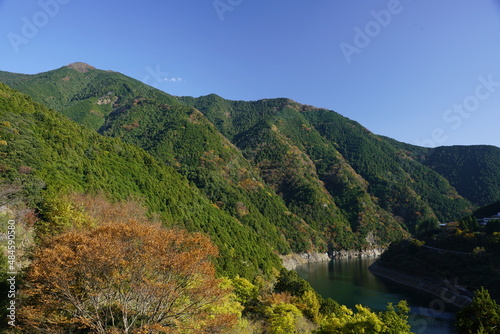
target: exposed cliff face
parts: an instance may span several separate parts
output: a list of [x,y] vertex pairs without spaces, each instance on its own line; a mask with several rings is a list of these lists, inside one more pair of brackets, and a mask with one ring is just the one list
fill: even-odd
[[284,255],[280,256],[284,267],[288,270],[292,270],[301,265],[308,263],[327,262],[331,260],[327,253],[318,253],[312,252],[310,253],[292,254]]
[[77,62],[64,66],[67,67],[82,73],[86,73],[90,70],[96,69],[96,68],[92,66],[82,62]]
[[294,253],[280,256],[284,267],[289,270],[292,270],[299,266],[307,263],[328,262],[334,258],[338,259],[357,258],[377,258],[384,252],[384,248],[371,248],[373,249],[361,250],[346,250],[334,251],[332,254],[311,252],[307,253],[299,253],[301,254]]
[[370,248],[372,249],[360,250],[347,250],[333,251],[332,256],[330,257],[339,259],[350,258],[355,258],[359,257],[364,258],[374,258],[378,257],[384,252],[384,248]]

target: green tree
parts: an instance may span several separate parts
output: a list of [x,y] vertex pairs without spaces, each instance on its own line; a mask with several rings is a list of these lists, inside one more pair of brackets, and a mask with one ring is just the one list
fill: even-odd
[[256,303],[259,295],[259,291],[258,287],[246,279],[239,276],[236,276],[232,281],[232,285],[234,289],[234,293],[238,302],[244,306],[248,307]]
[[439,228],[439,223],[437,219],[435,218],[428,218],[418,223],[416,229],[417,234],[420,235],[424,234],[428,232],[434,231]]
[[471,216],[464,218],[459,221],[459,225],[460,229],[465,230],[470,230],[475,231],[478,229],[479,225],[476,218],[474,216]]
[[410,333],[411,326],[408,322],[409,316],[408,316],[410,309],[406,301],[402,300],[394,307],[390,302],[387,307],[387,311],[379,313],[380,318],[389,329],[386,333]]
[[329,315],[329,314],[338,312],[338,309],[339,311],[341,305],[336,301],[331,298],[326,298],[328,299],[324,299],[321,303],[320,312],[324,315]]
[[382,333],[387,327],[377,315],[378,314],[372,312],[367,308],[360,305],[356,305],[357,313],[343,305],[338,312],[327,317],[322,321],[319,328],[315,333],[318,334],[344,334],[375,333]]
[[471,334],[480,333],[495,334],[500,332],[500,306],[491,297],[488,291],[482,287],[476,291],[471,304],[465,307],[457,313],[456,328],[460,334]]
[[297,329],[299,320],[302,318],[302,314],[298,308],[293,304],[285,303],[281,303],[276,305],[271,305],[266,311],[269,318],[269,332],[273,334],[277,334],[298,333]]
[[336,312],[329,315],[323,318],[318,329],[313,333],[318,334],[350,334],[369,333],[392,334],[396,333],[401,334],[411,334],[408,322],[408,317],[409,307],[405,301],[402,301],[397,304],[396,308],[389,304],[386,311],[378,313],[373,312],[368,308],[361,305],[356,305],[356,312],[343,305],[338,308]]
[[298,297],[302,296],[305,292],[309,290],[313,290],[309,283],[303,279],[298,275],[296,271],[290,270],[282,269],[276,283],[274,288],[275,292],[288,292],[292,295]]
[[308,319],[317,324],[321,319],[322,316],[320,312],[321,304],[321,297],[313,290],[307,290],[298,300],[297,306]]

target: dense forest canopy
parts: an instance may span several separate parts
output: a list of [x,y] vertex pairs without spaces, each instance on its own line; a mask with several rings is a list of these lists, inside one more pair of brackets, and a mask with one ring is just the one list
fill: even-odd
[[[437,224],[497,210],[500,199],[500,148],[488,146],[418,147],[374,134],[359,124],[336,113],[283,98],[254,101],[230,101],[213,94],[196,98],[172,96],[112,70],[103,72],[85,64],[73,64],[50,72],[28,75],[0,72],[0,168],[0,218],[21,220],[22,234],[31,242],[32,260],[27,261],[24,325],[31,329],[68,331],[81,326],[99,332],[140,332],[144,330],[189,331],[195,328],[216,332],[230,330],[247,331],[332,333],[368,329],[375,333],[409,332],[407,305],[403,302],[378,314],[360,305],[355,311],[324,299],[294,273],[283,270],[278,254],[384,247],[412,236],[434,236],[433,242],[443,245],[457,241],[472,246],[475,258],[466,258],[480,267],[486,258],[479,244],[486,240],[496,247],[498,236],[494,230],[478,231],[474,218],[464,218],[456,235],[436,236]],[[133,258],[135,253],[154,250],[149,243],[161,244],[160,239],[178,243],[177,263],[167,263],[174,270],[162,271],[151,259],[161,258],[161,254]],[[149,316],[165,308],[164,289],[179,290],[179,298],[171,302],[172,315],[153,322]],[[100,280],[110,258],[119,259],[109,279],[93,286],[74,278],[90,273]],[[411,263],[408,257],[402,261],[397,250],[416,251],[404,243],[395,243],[386,256],[386,263]],[[137,308],[147,290],[159,307],[145,313]],[[53,273],[48,269],[56,251],[74,250],[81,246],[81,252],[70,251]],[[115,304],[106,302],[116,297],[134,300],[131,304]],[[101,258],[84,250],[102,247]],[[148,276],[149,286],[136,277]],[[59,272],[56,286],[50,276]],[[103,286],[111,295],[97,293]],[[6,277],[2,277],[1,289],[6,289]],[[0,261],[4,267],[8,260],[1,254]],[[426,257],[426,248],[416,249]],[[127,270],[137,266],[141,273]],[[218,297],[211,301],[205,293]],[[182,276],[190,278],[189,282],[178,279]],[[482,209],[477,207],[496,202]]]
[[[0,80],[28,94],[35,100],[57,111],[94,132],[92,140],[103,141],[102,135],[120,140],[118,145],[133,145],[149,153],[152,160],[188,182],[216,215],[239,221],[244,227],[265,238],[269,247],[279,253],[333,250],[382,246],[433,226],[469,215],[477,206],[500,200],[500,174],[494,163],[500,156],[500,149],[493,147],[445,147],[429,149],[406,144],[373,134],[359,124],[332,111],[300,104],[285,98],[254,101],[230,101],[213,94],[197,98],[172,96],[116,72],[98,70],[87,64],[73,64],[56,70],[34,75],[26,75],[0,72]],[[118,194],[139,193],[131,188],[119,190],[101,179],[92,189]],[[180,205],[166,210],[157,200],[152,211],[179,211]],[[88,192],[85,186],[66,176],[65,183]],[[87,148],[84,157],[93,158],[100,151]],[[474,182],[463,182],[466,173]],[[182,225],[196,224],[183,218]],[[172,204],[183,199],[167,199]],[[31,150],[39,143],[31,143]],[[190,226],[195,230],[200,226]]]

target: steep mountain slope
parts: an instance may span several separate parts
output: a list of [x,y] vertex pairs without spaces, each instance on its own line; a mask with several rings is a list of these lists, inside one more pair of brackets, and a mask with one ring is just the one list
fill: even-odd
[[[286,99],[266,100],[254,102],[228,101],[214,95],[197,98],[181,98],[186,102],[200,109],[225,134],[252,160],[256,147],[268,142],[256,129],[268,126],[281,134],[309,156],[317,172],[317,176],[348,218],[352,226],[367,225],[372,227],[381,221],[390,225],[391,221],[404,222],[413,233],[418,224],[434,219],[447,220],[463,215],[470,210],[471,205],[456,192],[443,177],[427,168],[407,154],[404,149],[397,148],[390,141],[373,134],[358,124],[332,111],[302,105]],[[275,148],[268,151],[276,154]],[[248,142],[253,143],[248,150]]]
[[500,200],[496,202],[492,203],[484,207],[482,207],[474,211],[473,216],[476,218],[487,218],[496,215],[500,212]]
[[[266,237],[270,245],[279,252],[352,248],[361,248],[371,244],[386,244],[407,234],[425,230],[440,220],[445,221],[459,218],[472,212],[473,206],[468,200],[479,203],[474,194],[463,190],[452,173],[447,173],[430,163],[432,156],[426,157],[429,150],[372,134],[359,124],[331,111],[303,105],[288,99],[270,99],[250,102],[226,100],[216,95],[200,97],[174,97],[116,72],[97,70],[88,65],[79,63],[36,75],[24,75],[0,72],[0,80],[7,83],[76,121],[106,136],[118,137],[126,142],[145,149],[159,161],[181,173],[207,197],[221,211]],[[484,169],[481,161],[488,153],[470,162],[477,167],[473,172],[480,180],[482,173],[492,175],[499,171]],[[496,197],[494,186],[485,188],[477,195],[486,202]],[[471,154],[475,147],[470,147],[466,154]]]
[[118,106],[123,102],[131,100],[138,96],[153,98],[171,104],[177,104],[176,99],[167,94],[151,88],[136,80],[117,72],[96,70],[93,66],[82,63],[74,63],[56,70],[33,75],[16,74],[0,71],[0,81],[22,92],[31,96],[34,100],[62,113],[78,123],[95,130],[104,124],[105,118]]
[[418,161],[427,167],[435,171],[447,179],[452,186],[458,191],[460,195],[467,199],[478,207],[487,205],[500,199],[500,148],[494,146],[484,145],[479,145],[465,146],[461,145],[453,146],[443,146],[435,148],[429,148],[421,147],[399,142],[389,138],[382,137],[400,150],[405,152],[412,159]]
[[[142,197],[152,213],[158,213],[166,224],[185,227],[192,231],[202,231],[208,234],[219,247],[221,256],[217,261],[219,272],[231,276],[238,275],[252,277],[260,272],[267,273],[280,265],[275,246],[271,243],[273,231],[261,230],[257,231],[217,208],[197,189],[171,167],[166,166],[141,149],[124,143],[120,139],[104,137],[69,120],[65,117],[33,101],[28,97],[0,83],[0,184],[19,188],[31,202],[33,206],[43,207],[45,201],[55,193],[70,191],[97,193],[102,192],[116,200],[123,200],[132,195]],[[283,241],[284,248],[290,247]]]
[[370,184],[370,193],[379,199],[381,206],[398,216],[402,217],[407,221],[413,221],[417,223],[436,215],[439,220],[450,220],[465,214],[470,208],[470,203],[459,195],[446,179],[424,166],[413,158],[404,150],[399,149],[389,142],[371,133],[360,125],[337,114],[326,111],[307,114],[313,123],[325,137],[333,141],[339,146],[339,150],[349,162]]
[[[173,167],[183,174],[208,196],[219,209],[231,215],[263,236],[279,253],[288,253],[292,249],[296,251],[321,250],[326,251],[326,243],[320,232],[309,227],[302,218],[292,214],[282,201],[260,178],[258,174],[235,147],[216,131],[213,126],[202,114],[190,107],[184,106],[171,96],[117,73],[96,70],[87,65],[73,64],[57,70],[32,76],[5,74],[6,81],[14,84],[32,94],[38,100],[60,110],[75,121],[94,129],[106,122],[100,132],[110,136],[117,136],[147,150],[162,162]],[[94,117],[96,108],[102,106],[104,101],[109,111],[101,114],[98,119]],[[49,93],[58,97],[53,99],[46,96]],[[342,248],[351,248],[352,244],[344,244]],[[90,119],[98,121],[92,123],[86,121]],[[81,106],[75,113],[75,106]]]
[[[190,103],[201,109],[234,143],[259,170],[264,179],[282,196],[289,207],[311,224],[315,224],[321,229],[326,230],[335,223],[335,217],[344,216],[349,222],[351,229],[364,239],[368,238],[372,242],[386,243],[404,235],[401,225],[389,214],[376,205],[366,191],[367,184],[349,165],[338,151],[323,138],[316,131],[296,108],[299,104],[287,99],[275,99],[252,102],[228,101],[214,95],[198,98],[200,99],[182,98],[186,103]],[[341,241],[350,236],[333,231],[335,240]]]
[[[116,136],[145,149],[166,164],[172,166],[182,173],[209,197],[218,207],[257,231],[265,234],[269,242],[280,252],[287,253],[291,249],[295,251],[326,250],[327,244],[335,248],[352,248],[358,246],[358,238],[351,230],[345,218],[340,214],[334,219],[336,224],[329,224],[328,228],[332,235],[348,234],[337,242],[332,238],[327,237],[323,231],[313,228],[286,206],[282,199],[267,185],[238,149],[216,130],[203,114],[191,107],[183,105],[169,95],[115,73],[95,70],[87,66],[84,73],[76,70],[72,66],[34,76],[22,76],[10,75],[10,83],[22,81],[21,88],[38,90],[35,95],[39,101],[53,101],[45,96],[47,90],[56,90],[53,94],[60,96],[67,102],[58,105],[54,104],[50,106],[67,111],[81,99],[95,105],[109,96],[113,96],[111,105],[113,111],[107,114],[105,125],[98,131],[109,136]],[[53,82],[58,82],[61,86],[70,85],[83,80],[87,85],[77,84],[80,89],[58,88]],[[35,89],[50,77],[50,89]],[[80,114],[69,114],[70,118],[81,122]],[[91,114],[94,107],[88,107],[86,115]],[[94,91],[94,97],[88,93]],[[26,82],[33,82],[32,87]],[[116,88],[121,89],[118,95]]]
[[448,179],[458,192],[475,204],[479,206],[484,206],[493,202],[500,200],[500,148],[492,146],[452,146],[450,147],[438,147],[428,151],[426,155],[422,157],[423,163]]
[[[172,166],[190,180],[201,190],[220,208],[256,230],[257,232],[266,231],[270,242],[281,252],[289,252],[288,243],[280,238],[284,235],[294,251],[314,250],[318,246],[325,250],[324,243],[318,232],[312,229],[299,217],[290,213],[280,197],[275,194],[263,181],[237,148],[218,132],[205,116],[192,107],[160,104],[158,101],[141,98],[139,102],[126,105],[112,112],[99,132],[107,136],[120,137],[125,141],[144,148],[164,163]],[[135,122],[138,126],[129,126]]]

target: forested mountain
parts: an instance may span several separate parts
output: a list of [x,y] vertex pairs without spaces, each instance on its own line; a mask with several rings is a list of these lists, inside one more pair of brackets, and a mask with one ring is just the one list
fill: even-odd
[[[183,98],[184,101],[190,101],[220,128],[222,132],[227,134],[251,161],[255,161],[255,147],[266,147],[272,142],[260,133],[254,133],[260,129],[267,128],[308,156],[316,174],[352,225],[372,225],[369,229],[383,221],[388,223],[394,220],[403,223],[414,233],[418,224],[435,220],[448,220],[464,214],[470,207],[470,203],[459,195],[446,179],[418,162],[403,148],[393,145],[391,141],[373,134],[359,124],[331,111],[298,104],[290,100],[272,100],[252,102],[228,101],[222,102],[221,98],[213,95],[196,99]],[[276,154],[276,149],[271,146],[268,151]],[[276,161],[273,157],[266,157],[265,161]],[[269,105],[278,101],[282,102],[277,106]],[[248,142],[255,142],[252,148]]]
[[[118,139],[102,136],[91,130],[82,127],[63,116],[31,100],[31,98],[0,83],[0,181],[3,189],[14,189],[17,193],[9,194],[9,198],[20,197],[39,210],[42,215],[54,210],[50,203],[60,203],[63,196],[69,192],[87,192],[93,194],[103,194],[114,200],[125,200],[131,197],[142,199],[152,214],[158,214],[162,221],[172,227],[183,227],[193,231],[201,231],[209,235],[219,248],[221,255],[217,262],[219,271],[229,276],[238,275],[252,277],[259,273],[269,273],[273,267],[279,267],[279,260],[274,253],[279,244],[271,242],[278,232],[274,229],[257,231],[216,207],[195,187],[171,167],[165,165],[143,150]],[[283,240],[283,253],[289,250],[288,244]]]
[[384,139],[389,141],[398,148],[406,151],[409,156],[435,171],[447,179],[454,188],[465,198],[466,198],[476,206],[485,206],[500,199],[500,161],[500,148],[488,145],[481,145],[465,146],[461,145],[451,146],[444,146],[433,148],[426,148],[403,143],[384,137]]
[[448,179],[453,186],[465,197],[478,206],[484,206],[500,199],[500,148],[493,146],[452,146],[450,147],[439,147],[429,151],[423,159],[423,163]]
[[[148,157],[147,167],[137,166],[138,175],[154,179],[156,174],[149,175],[150,164],[178,178],[185,189],[172,194],[158,194],[142,193],[148,200],[162,203],[162,207],[149,206],[157,212],[175,210],[176,200],[187,204],[183,225],[193,224],[190,229],[208,231],[223,244],[226,226],[247,232],[256,239],[254,246],[261,253],[359,248],[375,245],[385,245],[410,233],[421,232],[441,221],[457,219],[470,214],[476,205],[500,200],[498,191],[500,167],[495,163],[500,157],[499,148],[463,147],[429,149],[405,144],[372,133],[359,124],[332,111],[305,105],[284,98],[255,101],[230,101],[215,95],[199,97],[175,97],[116,72],[98,70],[86,64],[77,63],[52,71],[35,75],[26,75],[0,72],[0,80],[89,129],[85,130],[59,116],[58,121],[70,124],[63,130],[45,127],[45,131],[64,131],[69,138],[72,131],[78,131],[97,140],[127,147],[126,151],[136,151]],[[79,182],[71,181],[79,191],[97,190],[121,193],[101,179],[101,186],[90,186],[82,176]],[[195,210],[189,209],[190,197],[195,196],[206,219],[206,226],[197,220]],[[234,239],[220,253],[227,251],[235,258],[242,256],[244,244],[237,251]],[[14,170],[22,164],[43,171],[44,163],[31,166],[27,155],[25,161],[19,160]],[[256,262],[248,254],[242,257],[248,259],[256,266],[265,266]],[[473,187],[464,181],[475,179]],[[82,150],[81,160],[89,158]],[[81,147],[90,146],[82,139]],[[61,145],[59,140],[52,145]]]

